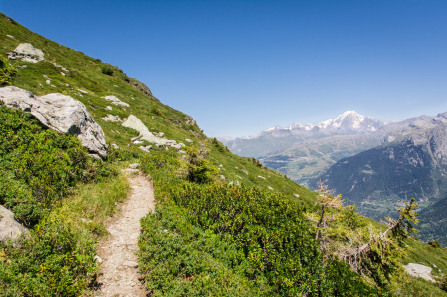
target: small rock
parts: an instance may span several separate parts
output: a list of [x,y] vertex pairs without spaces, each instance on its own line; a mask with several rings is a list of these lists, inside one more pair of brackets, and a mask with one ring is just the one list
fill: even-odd
[[243,172],[247,175],[248,175],[248,170],[244,169],[242,169]]
[[221,180],[222,179],[225,179],[225,176],[224,175],[220,175]]
[[144,151],[149,153],[150,152],[149,149],[151,148],[147,148],[151,146],[139,146],[140,149]]
[[[68,70],[60,65],[59,65],[55,63],[51,63],[56,67],[61,68],[63,71],[68,72],[70,72]],[[63,74],[64,76],[66,75],[64,74]]]
[[9,210],[0,205],[0,242],[7,239],[14,239],[18,237],[22,234],[24,233],[28,234],[28,229],[27,229],[21,225],[21,224],[14,220],[14,214]]
[[103,120],[113,122],[121,122],[121,118],[117,116],[114,116],[110,114],[108,114],[107,117],[102,118]]
[[112,109],[112,107],[111,106],[107,106],[106,109],[107,110],[111,111]]
[[50,84],[51,82],[48,78],[46,81],[47,84]]
[[112,143],[111,146],[115,149],[120,149],[118,145],[114,143]]
[[193,143],[193,140],[186,138],[188,139],[185,139],[186,142]]
[[265,180],[266,178],[262,176],[258,175],[260,176],[257,177]]
[[88,94],[88,91],[86,91],[82,89],[77,89],[78,91],[84,94]]
[[132,261],[126,260],[128,261],[124,261],[123,264],[128,267],[138,267],[138,263],[136,261]]
[[101,263],[103,262],[103,259],[97,255],[95,255],[94,260],[95,258],[96,262]]
[[136,140],[132,143],[137,144],[142,144],[145,142],[138,140]]
[[165,134],[163,132],[159,132],[158,135],[160,137],[164,137]]
[[299,194],[295,193],[292,194],[297,198],[301,197],[300,196]]
[[268,189],[273,190],[273,188],[269,186],[268,185]]
[[101,98],[105,99],[115,105],[127,107],[131,107],[127,103],[123,102],[115,96],[111,95],[109,96],[105,96]]
[[140,165],[140,163],[133,163],[129,165],[129,168],[133,169],[137,169]]
[[178,153],[182,154],[186,154],[186,152],[182,150],[179,150]]
[[5,35],[10,38],[15,39],[15,37],[11,35]]

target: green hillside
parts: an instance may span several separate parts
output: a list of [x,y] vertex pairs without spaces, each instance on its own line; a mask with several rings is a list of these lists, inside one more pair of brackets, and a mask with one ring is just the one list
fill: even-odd
[[[443,249],[436,249],[412,239],[406,239],[414,251],[403,256],[409,245],[384,242],[381,250],[371,249],[360,276],[336,256],[351,238],[356,243],[368,242],[370,231],[379,232],[385,230],[384,226],[356,214],[349,208],[327,209],[325,228],[315,226],[320,209],[316,193],[290,180],[281,173],[264,167],[255,159],[236,156],[215,139],[207,138],[192,118],[163,104],[152,95],[148,87],[123,73],[120,69],[58,44],[30,31],[4,15],[0,14],[0,54],[7,66],[6,56],[21,43],[28,43],[43,51],[45,61],[31,63],[15,60],[12,64],[18,71],[8,79],[11,84],[39,95],[62,93],[82,102],[104,131],[109,148],[107,158],[101,161],[90,158],[75,137],[57,134],[42,127],[27,114],[0,106],[2,142],[0,155],[1,173],[0,203],[14,211],[18,220],[31,228],[30,237],[20,239],[20,244],[0,243],[0,290],[7,296],[80,296],[91,290],[98,264],[94,259],[97,238],[105,235],[104,221],[114,211],[115,202],[122,201],[128,192],[128,186],[119,169],[138,161],[142,171],[151,175],[154,181],[158,210],[142,220],[139,267],[143,274],[146,286],[153,296],[266,296],[366,296],[370,295],[433,296],[447,296],[435,284],[406,276],[397,261],[421,263],[435,268],[434,274],[440,276],[447,271],[447,252]],[[139,132],[125,127],[121,123],[104,120],[109,115],[125,119],[132,115],[141,120],[149,130],[184,145],[182,151],[166,146],[158,147],[146,141],[132,142]],[[130,107],[113,105],[102,97],[114,95]],[[65,156],[51,173],[44,175],[60,156]],[[44,196],[40,190],[44,185],[51,185]],[[148,153],[139,147],[153,145]],[[21,195],[27,198],[25,202],[15,200]],[[31,140],[22,144],[22,134]]]

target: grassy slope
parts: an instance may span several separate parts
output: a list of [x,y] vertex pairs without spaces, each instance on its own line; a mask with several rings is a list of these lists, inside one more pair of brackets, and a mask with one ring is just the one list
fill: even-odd
[[[20,68],[13,84],[41,95],[56,92],[69,95],[85,104],[88,110],[103,128],[109,143],[115,143],[122,148],[134,154],[137,158],[144,153],[129,140],[136,135],[135,131],[126,128],[117,123],[103,121],[102,117],[111,114],[124,118],[132,114],[139,118],[153,131],[164,132],[166,138],[172,139],[183,142],[187,145],[186,138],[192,139],[194,143],[208,147],[210,152],[209,159],[217,168],[221,163],[220,174],[226,177],[220,180],[225,183],[240,183],[269,190],[282,192],[291,199],[301,201],[304,205],[312,206],[315,200],[315,193],[289,180],[279,173],[275,171],[259,167],[249,159],[236,156],[225,150],[220,149],[209,139],[205,137],[198,126],[188,123],[188,116],[161,103],[157,99],[145,95],[130,84],[126,75],[115,66],[113,76],[106,75],[101,72],[101,67],[106,66],[99,60],[91,58],[81,53],[48,40],[37,34],[12,21],[8,21],[4,15],[0,15],[0,54],[5,55],[20,43],[30,43],[44,52],[46,61],[35,64],[17,62],[19,66],[23,64],[28,67]],[[447,253],[444,249],[432,250],[426,245],[416,241],[411,241],[414,251],[410,256],[411,262],[425,263],[447,272]],[[130,108],[125,108],[112,105],[100,97],[113,94],[126,103],[130,104]],[[69,70],[64,77],[61,69],[55,66],[51,62],[60,65]],[[105,109],[110,105],[114,108],[111,112]],[[78,89],[86,90],[88,94],[80,93]],[[44,75],[50,79],[50,84],[45,83],[47,79]]]
[[[184,140],[188,138],[195,142],[211,148],[210,160],[216,165],[224,164],[221,174],[226,176],[226,183],[236,178],[242,183],[266,188],[270,186],[273,190],[286,192],[292,199],[297,199],[292,193],[300,195],[300,200],[309,205],[313,201],[315,194],[307,189],[285,178],[278,172],[259,167],[244,158],[236,156],[228,152],[221,153],[212,146],[210,141],[201,131],[197,125],[188,123],[188,116],[161,103],[156,98],[147,96],[126,81],[127,76],[119,69],[113,66],[114,72],[112,76],[106,75],[101,72],[101,67],[110,65],[102,63],[100,60],[91,58],[81,53],[58,44],[32,32],[20,25],[6,21],[5,16],[0,16],[0,54],[5,55],[21,43],[30,43],[44,52],[46,61],[33,64],[17,61],[18,65],[26,65],[26,68],[20,68],[14,81],[13,85],[29,90],[39,95],[57,92],[71,96],[85,104],[88,110],[103,129],[108,143],[114,143],[127,150],[141,155],[141,151],[129,140],[137,135],[135,131],[124,127],[119,123],[114,123],[101,120],[108,114],[125,118],[132,114],[142,120],[151,131],[158,132],[164,132],[166,138],[189,144]],[[130,108],[113,105],[101,97],[114,94],[122,101],[129,104]],[[69,70],[65,76],[61,74],[62,70],[50,63],[55,63]],[[81,93],[77,89],[86,90],[88,94]],[[47,79],[44,74],[51,80],[50,84],[45,83]],[[107,106],[112,106],[112,111],[105,110]],[[241,169],[246,169],[249,174],[245,174]],[[264,176],[266,180],[257,176]],[[6,37],[12,35],[14,38]]]

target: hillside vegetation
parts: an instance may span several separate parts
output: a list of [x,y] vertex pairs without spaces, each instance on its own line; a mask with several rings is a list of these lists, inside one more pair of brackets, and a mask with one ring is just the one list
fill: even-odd
[[[366,258],[369,267],[360,274],[337,257],[337,252],[349,242],[356,244],[367,242],[371,235],[381,232],[387,227],[358,215],[350,208],[328,208],[324,213],[324,226],[317,225],[322,209],[318,194],[293,182],[277,171],[266,169],[255,159],[236,156],[215,139],[207,138],[192,118],[161,103],[145,85],[126,75],[120,69],[48,40],[30,31],[4,15],[0,15],[0,55],[4,58],[21,43],[30,43],[45,53],[45,60],[34,64],[17,60],[11,63],[4,59],[11,69],[5,82],[40,95],[57,92],[70,96],[82,102],[104,131],[110,146],[107,159],[102,161],[91,159],[75,137],[59,134],[41,127],[27,114],[1,107],[1,162],[2,174],[0,203],[15,211],[16,218],[32,229],[29,236],[21,238],[19,244],[0,243],[0,289],[7,296],[79,296],[92,289],[98,264],[95,260],[95,246],[97,238],[106,234],[103,222],[114,211],[115,203],[124,199],[129,188],[117,170],[131,162],[139,162],[142,170],[152,176],[156,190],[157,210],[142,220],[139,267],[144,277],[146,286],[153,296],[266,296],[387,296],[391,295],[414,296],[447,295],[433,284],[404,275],[399,261],[423,263],[435,268],[434,274],[439,276],[447,271],[447,255],[446,250],[432,247],[410,238],[403,242],[383,243],[383,249],[371,249]],[[167,146],[154,146],[148,153],[139,147],[150,145],[147,141],[132,141],[139,133],[114,121],[103,120],[110,115],[124,119],[132,115],[142,121],[150,131],[169,139],[184,143],[183,152]],[[101,97],[114,95],[129,106],[115,105]],[[412,245],[414,252],[406,253]]]

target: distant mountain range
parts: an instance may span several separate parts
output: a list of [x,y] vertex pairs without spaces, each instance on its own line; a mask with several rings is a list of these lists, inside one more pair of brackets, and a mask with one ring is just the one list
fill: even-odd
[[414,197],[419,204],[421,239],[427,240],[433,238],[438,239],[443,245],[447,245],[447,217],[446,213],[447,209],[447,114],[445,113],[432,118],[427,117],[419,118],[406,127],[401,133],[390,135],[387,142],[377,147],[340,160],[320,177],[330,188],[334,188],[338,194],[342,195],[350,204],[355,203],[360,214],[379,220],[393,213],[396,205],[403,200],[409,200]]
[[393,213],[397,204],[404,200],[409,200],[414,197],[420,205],[421,231],[421,239],[437,238],[447,246],[447,218],[445,214],[447,210],[447,112],[434,117],[422,116],[397,122],[386,123],[348,111],[334,119],[324,121],[318,124],[293,124],[286,128],[276,127],[268,129],[255,136],[222,141],[235,153],[260,159],[265,166],[279,170],[294,180],[311,188],[316,188],[316,183],[321,179],[351,204],[356,203],[359,213],[380,220]]
[[323,121],[317,124],[311,124],[303,125],[295,123],[287,127],[274,127],[261,132],[256,135],[232,139],[224,138],[219,139],[233,152],[242,156],[258,158],[266,166],[277,170],[285,174],[293,180],[303,185],[310,186],[311,182],[317,178],[338,161],[342,159],[391,141],[402,138],[405,134],[415,130],[411,127],[424,127],[431,124],[437,117],[422,116],[401,121],[385,123],[373,118],[364,116],[352,111],[347,111],[336,118]]
[[219,139],[233,152],[242,156],[253,157],[257,158],[268,167],[276,169],[282,172],[292,179],[307,186],[310,181],[321,174],[341,158],[349,156],[378,145],[382,142],[383,136],[375,133],[386,125],[382,122],[370,117],[366,117],[353,111],[347,111],[336,118],[323,121],[317,124],[310,124],[304,125],[295,123],[285,128],[277,126],[266,130],[254,136],[243,137],[234,139],[224,138]]

